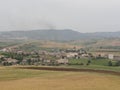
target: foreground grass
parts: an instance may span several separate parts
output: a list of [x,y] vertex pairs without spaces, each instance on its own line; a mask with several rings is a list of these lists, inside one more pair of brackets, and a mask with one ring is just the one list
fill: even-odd
[[25,70],[19,69],[17,69],[9,67],[3,68],[5,67],[0,67],[0,89],[3,90],[120,90],[120,78],[119,76],[104,74],[97,73],[81,72],[65,72],[49,71],[33,70],[29,70],[23,69]]
[[43,71],[38,70],[40,71],[36,70],[29,70],[23,69],[25,70],[21,69],[16,69],[13,67],[0,67],[0,81],[3,81],[14,80],[26,78],[30,78],[34,77],[43,76],[49,75],[49,72],[51,74],[55,74],[53,75],[58,74],[61,72],[46,71],[41,70]]

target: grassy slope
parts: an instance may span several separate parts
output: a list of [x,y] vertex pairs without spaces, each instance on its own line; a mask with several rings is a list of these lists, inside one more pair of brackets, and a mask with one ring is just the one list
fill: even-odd
[[120,78],[119,76],[109,75],[95,73],[75,72],[63,72],[49,71],[31,70],[23,70],[19,69],[9,68],[0,67],[0,89],[3,90],[120,90]]
[[0,42],[0,49],[7,47],[13,46],[19,44],[21,42]]
[[14,80],[18,79],[27,78],[35,77],[47,75],[49,73],[50,73],[53,74],[51,73],[56,74],[57,72],[43,71],[32,70],[28,70],[16,69],[12,67],[0,67],[0,81],[9,80]]
[[[108,61],[110,61],[106,59],[105,61],[105,59],[95,60],[91,60],[90,66],[89,64],[87,67],[86,63],[88,62],[88,59],[81,59],[75,60],[77,59],[73,59],[69,61],[69,63],[74,64],[78,63],[77,64],[83,63],[85,65],[70,65],[65,67],[76,68],[86,69],[90,69],[103,70],[107,70],[120,72],[120,66],[116,67],[118,66],[108,66]],[[115,64],[114,60],[113,63],[112,61],[113,65]]]
[[[108,59],[101,59],[97,60],[89,60],[91,61],[91,65],[98,65],[107,66],[109,61]],[[81,63],[86,64],[88,61],[88,59],[71,59],[69,62],[72,64],[78,63],[79,65]]]

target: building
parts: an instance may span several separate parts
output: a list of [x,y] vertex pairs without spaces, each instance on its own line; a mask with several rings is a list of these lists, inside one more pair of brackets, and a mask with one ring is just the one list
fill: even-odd
[[114,57],[113,61],[114,60],[120,61],[120,56],[114,56]]
[[120,61],[120,56],[115,55],[111,54],[109,54],[108,57],[108,59],[113,60]]
[[67,53],[66,57],[67,55],[67,58],[72,58],[79,55],[77,54],[79,53],[74,53],[70,52],[72,53]]
[[58,64],[68,64],[68,59],[59,59],[57,60],[56,60]]
[[113,60],[114,59],[114,55],[113,54],[109,54],[108,57],[108,59]]

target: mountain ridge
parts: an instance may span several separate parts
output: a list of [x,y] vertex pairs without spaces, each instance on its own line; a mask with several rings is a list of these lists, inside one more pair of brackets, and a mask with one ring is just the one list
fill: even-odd
[[114,32],[103,32],[87,33],[83,33],[69,29],[58,30],[56,29],[57,30],[53,29],[50,29],[46,30],[36,30],[22,31],[23,30],[19,31],[9,31],[1,32],[0,34],[0,38],[10,39],[13,38],[11,39],[22,38],[32,39],[47,40],[51,40],[66,41],[74,40],[89,39],[95,39],[110,38],[120,38],[120,31]]

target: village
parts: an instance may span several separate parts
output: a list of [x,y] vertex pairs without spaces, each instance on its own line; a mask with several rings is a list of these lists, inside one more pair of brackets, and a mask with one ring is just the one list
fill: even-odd
[[[120,56],[116,56],[113,54],[93,54],[88,52],[82,48],[80,49],[76,49],[76,47],[71,48],[73,49],[60,49],[58,50],[52,49],[51,53],[50,51],[43,50],[35,51],[33,51],[29,52],[16,49],[17,48],[5,48],[0,51],[1,52],[0,59],[0,65],[6,66],[15,65],[37,65],[35,66],[42,65],[52,66],[65,65],[69,65],[72,63],[68,62],[72,59],[76,60],[80,60],[83,59],[81,60],[87,59],[88,61],[87,65],[89,65],[91,61],[89,60],[95,59],[93,60],[102,59],[109,59],[111,61],[115,61],[119,62],[120,60]],[[82,65],[82,64],[83,63],[79,64]]]

